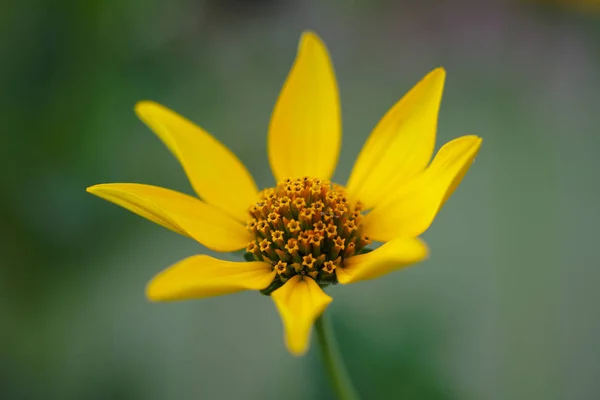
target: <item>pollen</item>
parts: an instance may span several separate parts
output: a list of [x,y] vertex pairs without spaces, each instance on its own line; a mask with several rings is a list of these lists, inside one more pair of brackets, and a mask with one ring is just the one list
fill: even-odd
[[368,238],[362,235],[362,204],[350,201],[343,187],[310,177],[297,179],[286,179],[275,187],[262,191],[257,202],[250,207],[247,228],[254,238],[246,248],[246,259],[268,262],[276,273],[273,282],[262,293],[269,294],[295,275],[302,275],[313,279],[322,287],[337,283],[336,269],[343,267],[345,259],[361,253],[370,242]]

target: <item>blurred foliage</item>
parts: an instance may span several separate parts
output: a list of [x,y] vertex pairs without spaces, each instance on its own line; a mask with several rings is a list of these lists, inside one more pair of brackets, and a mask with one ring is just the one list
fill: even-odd
[[265,135],[270,111],[292,60],[300,31],[309,27],[320,33],[329,45],[338,74],[344,112],[344,145],[336,179],[344,183],[355,157],[377,119],[424,74],[439,64],[448,68],[448,81],[440,118],[440,143],[469,132],[485,137],[482,152],[467,178],[425,237],[433,250],[430,262],[373,282],[331,289],[335,298],[331,310],[349,368],[364,398],[443,399],[592,399],[600,390],[600,321],[596,309],[600,271],[596,248],[600,189],[597,182],[599,139],[596,117],[600,97],[600,21],[596,13],[575,13],[541,2],[478,2],[308,1],[275,0],[70,2],[4,2],[0,9],[0,117],[4,128],[0,136],[1,193],[0,198],[0,399],[282,398],[332,398],[315,350],[301,360],[288,356],[282,343],[280,321],[270,301],[255,293],[177,304],[148,304],[142,295],[146,280],[165,266],[206,249],[85,194],[84,187],[101,182],[144,182],[189,192],[189,185],[175,160],[135,117],[131,109],[138,99],[156,99],[200,123],[239,155],[263,187],[272,183],[266,158]]

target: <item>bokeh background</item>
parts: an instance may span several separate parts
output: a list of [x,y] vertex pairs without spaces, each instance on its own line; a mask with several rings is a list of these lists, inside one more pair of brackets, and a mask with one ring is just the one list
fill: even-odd
[[273,184],[266,156],[266,131],[271,110],[292,61],[302,29],[317,30],[330,48],[340,84],[344,115],[344,142],[335,180],[344,183],[367,135],[383,113],[429,70],[442,64],[449,72],[440,115],[438,144],[471,132],[485,139],[473,168],[425,236],[433,252],[429,261],[381,279],[329,290],[335,299],[329,310],[350,372],[364,399],[597,399],[600,392],[600,263],[598,255],[600,144],[600,14],[593,1],[569,2],[384,1],[201,0],[84,2],[31,0],[0,5],[0,399],[332,399],[315,346],[305,358],[293,358],[283,347],[281,322],[270,300],[254,292],[192,302],[150,304],[144,297],[144,285],[157,271],[189,255],[209,252],[201,246],[84,192],[87,185],[109,182],[144,182],[192,193],[183,171],[163,145],[132,113],[136,100],[153,99],[179,111],[214,134],[244,161],[261,187]]

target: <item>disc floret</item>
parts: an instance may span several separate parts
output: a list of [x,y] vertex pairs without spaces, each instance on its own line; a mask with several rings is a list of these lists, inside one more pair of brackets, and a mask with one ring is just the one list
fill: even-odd
[[245,259],[268,262],[276,273],[274,280],[262,293],[269,294],[295,275],[303,275],[311,277],[322,287],[337,283],[336,269],[343,268],[345,259],[361,252],[371,241],[362,234],[362,205],[349,200],[343,188],[328,181],[305,177],[298,179],[286,179],[275,187],[267,189],[261,192],[258,200],[249,210],[251,218],[246,225],[253,238],[246,248]]

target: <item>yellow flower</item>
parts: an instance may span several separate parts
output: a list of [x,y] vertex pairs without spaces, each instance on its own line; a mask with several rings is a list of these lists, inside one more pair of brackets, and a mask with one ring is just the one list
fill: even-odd
[[[321,289],[330,284],[346,284],[375,278],[427,258],[427,245],[418,238],[430,225],[439,210],[462,180],[480,147],[481,139],[475,136],[463,136],[444,145],[433,159],[438,112],[446,73],[441,67],[431,72],[406,94],[377,124],[361,152],[345,187],[329,182],[337,162],[341,139],[341,118],[339,94],[333,68],[326,47],[315,33],[307,32],[302,36],[296,58],[273,111],[268,134],[268,155],[277,186],[259,192],[251,175],[235,155],[206,131],[161,105],[147,101],[136,104],[135,112],[160,138],[180,162],[199,198],[158,187],[139,184],[103,184],[90,187],[88,191],[167,228],[196,240],[208,248],[220,252],[230,252],[245,249],[247,262],[222,261],[205,255],[192,256],[159,273],[147,286],[147,296],[154,301],[193,299],[227,294],[247,290],[259,290],[272,297],[283,321],[287,348],[294,354],[303,354],[307,351],[312,325],[333,299]],[[372,239],[384,244],[372,251],[365,249]]]

